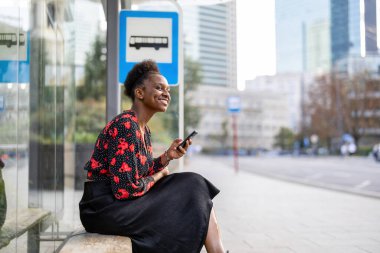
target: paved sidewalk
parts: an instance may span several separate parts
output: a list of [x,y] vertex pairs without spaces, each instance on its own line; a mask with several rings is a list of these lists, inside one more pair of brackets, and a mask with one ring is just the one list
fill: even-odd
[[225,248],[232,253],[310,253],[380,253],[380,199],[359,196],[296,184],[263,177],[242,171],[236,174],[228,162],[228,158],[223,159],[204,156],[193,156],[186,162],[185,171],[192,171],[202,174],[218,187],[222,192],[214,198],[214,205],[221,229]]

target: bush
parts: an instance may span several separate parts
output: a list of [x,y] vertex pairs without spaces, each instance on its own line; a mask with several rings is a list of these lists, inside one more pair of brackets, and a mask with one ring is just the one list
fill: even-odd
[[353,155],[358,156],[368,156],[372,151],[372,147],[370,146],[363,146],[358,148],[356,153]]

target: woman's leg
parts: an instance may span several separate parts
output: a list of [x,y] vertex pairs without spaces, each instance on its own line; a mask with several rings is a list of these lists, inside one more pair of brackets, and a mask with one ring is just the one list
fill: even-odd
[[212,208],[209,221],[209,225],[205,243],[205,246],[208,253],[225,253],[224,249],[222,244],[221,237],[215,213],[213,208]]

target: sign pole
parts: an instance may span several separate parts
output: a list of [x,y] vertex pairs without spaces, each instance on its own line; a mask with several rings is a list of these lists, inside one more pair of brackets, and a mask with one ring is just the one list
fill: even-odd
[[[184,133],[185,129],[184,124],[184,71],[184,67],[183,44],[183,35],[182,37],[183,31],[182,32],[183,26],[182,21],[183,14],[181,6],[179,5],[177,1],[173,0],[170,1],[176,6],[179,14],[179,21],[178,19],[179,25],[178,48],[178,74],[179,96],[179,138],[183,139],[184,137]],[[183,171],[184,167],[184,159],[179,159],[179,171]]]
[[234,167],[236,174],[239,170],[239,163],[238,159],[239,155],[238,136],[238,129],[237,116],[239,113],[241,109],[241,101],[240,97],[236,96],[229,96],[227,100],[227,104],[228,110],[231,115],[232,120],[233,140],[233,147],[234,163]]
[[108,0],[106,5],[107,11],[107,71],[106,104],[106,118],[107,122],[120,113],[120,86],[118,81],[119,71],[118,64],[119,66],[119,15],[120,5],[119,0],[115,1]]
[[[179,101],[178,112],[179,116],[178,129],[178,136],[183,139],[185,130],[184,121],[184,73],[182,23],[182,10],[180,5],[174,0],[167,0],[176,6],[177,12],[153,11],[141,11],[123,10],[120,12],[119,41],[120,48],[119,53],[119,82],[122,83],[130,69],[138,62],[145,59],[152,59],[156,61],[161,73],[168,81],[169,85],[179,85]],[[183,170],[184,164],[183,159],[179,159],[179,170]]]
[[238,150],[238,135],[237,118],[237,114],[232,114],[232,118],[233,132],[233,142],[234,160],[234,164],[235,172],[237,173],[239,170],[239,163],[238,159],[239,155]]

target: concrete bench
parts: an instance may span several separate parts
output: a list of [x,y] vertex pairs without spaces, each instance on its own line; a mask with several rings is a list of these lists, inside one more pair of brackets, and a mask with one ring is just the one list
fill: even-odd
[[6,220],[0,232],[0,249],[8,245],[13,239],[18,237],[27,232],[28,232],[27,240],[28,252],[39,252],[39,241],[40,231],[45,229],[51,222],[51,215],[50,211],[45,210],[36,208],[28,208],[20,210],[16,213],[10,213],[6,218]]
[[119,253],[132,253],[132,246],[130,238],[122,236],[106,235],[99,234],[95,233],[87,233],[84,229],[80,229],[70,235],[61,245],[56,252],[63,253]]

